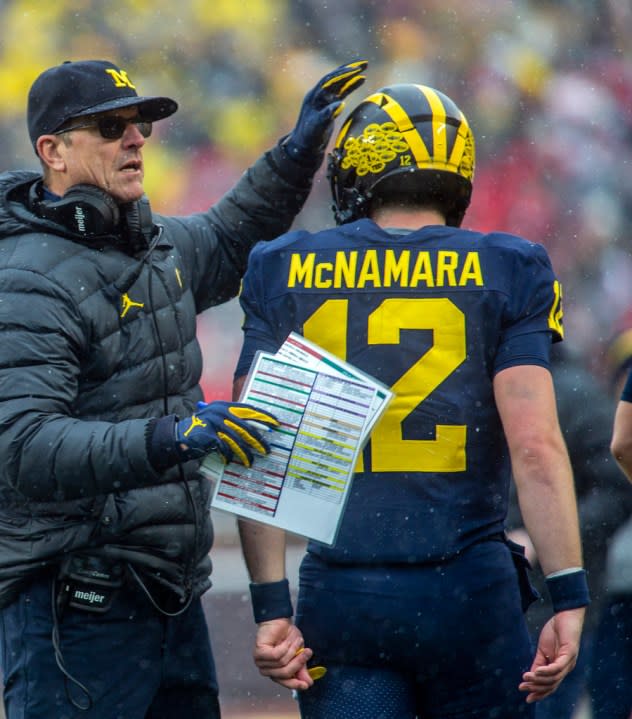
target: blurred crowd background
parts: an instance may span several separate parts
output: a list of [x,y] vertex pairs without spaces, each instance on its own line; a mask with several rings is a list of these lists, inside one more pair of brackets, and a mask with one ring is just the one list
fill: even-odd
[[[181,107],[172,118],[156,124],[145,150],[146,190],[155,211],[181,215],[205,209],[222,195],[254,159],[293,127],[304,93],[326,72],[352,59],[368,59],[367,83],[347,101],[350,107],[377,88],[394,82],[417,82],[434,86],[452,97],[468,117],[477,141],[477,163],[472,204],[463,225],[483,231],[504,230],[546,245],[564,288],[567,355],[588,369],[596,380],[613,378],[608,360],[613,334],[632,325],[632,314],[621,320],[632,305],[632,3],[628,0],[211,0],[55,0],[0,0],[0,170],[40,169],[26,132],[25,112],[28,89],[41,70],[67,59],[109,59],[126,69],[141,94],[170,95]],[[204,388],[207,400],[229,397],[241,338],[241,313],[237,300],[201,315],[198,324],[205,357]],[[235,675],[240,679],[234,695],[243,695],[249,670],[256,693],[265,688],[249,663],[249,636],[238,653],[233,635],[217,642],[226,668],[225,695],[230,696]],[[334,224],[324,164],[310,197],[294,226],[313,230]],[[237,568],[236,560],[215,560],[216,601],[221,608],[222,573]],[[237,577],[234,591],[249,622],[244,596],[245,576]],[[631,338],[615,362],[632,356]],[[603,427],[603,452],[607,453],[609,428]],[[226,602],[226,617],[234,614],[235,601]]]
[[[378,87],[395,82],[418,82],[435,86],[454,98],[468,116],[477,140],[477,164],[472,205],[464,224],[475,229],[511,231],[547,246],[565,290],[567,346],[598,373],[605,372],[604,349],[623,311],[632,305],[632,45],[632,7],[629,0],[243,0],[126,0],[58,0],[52,4],[33,0],[0,0],[0,170],[39,168],[26,134],[24,113],[28,88],[40,70],[68,59],[112,59],[127,70],[142,94],[168,94],[181,104],[177,115],[156,125],[146,149],[146,189],[155,210],[176,215],[203,209],[216,200],[256,156],[292,128],[304,93],[325,71],[354,58],[369,59],[367,84],[348,100],[350,105]],[[236,301],[199,319],[206,360],[204,383],[207,399],[228,395],[240,339],[241,313]],[[313,229],[333,223],[324,165],[309,201],[294,225]]]

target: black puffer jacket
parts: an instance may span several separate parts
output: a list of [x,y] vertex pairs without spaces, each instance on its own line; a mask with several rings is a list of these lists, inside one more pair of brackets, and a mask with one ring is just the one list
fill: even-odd
[[196,337],[196,314],[237,295],[251,246],[286,231],[308,195],[314,170],[297,166],[278,146],[258,160],[210,211],[186,217],[153,216],[156,227],[151,251],[133,255],[115,236],[88,243],[70,236],[60,226],[32,215],[27,198],[30,186],[40,178],[32,172],[0,174],[0,608],[11,602],[34,574],[54,568],[65,554],[81,549],[127,560],[138,573],[164,584],[181,596],[200,594],[210,586],[212,529],[208,508],[210,487],[197,473],[197,461],[157,472],[148,459],[148,440],[155,418],[170,414],[189,416],[200,398],[202,356]]

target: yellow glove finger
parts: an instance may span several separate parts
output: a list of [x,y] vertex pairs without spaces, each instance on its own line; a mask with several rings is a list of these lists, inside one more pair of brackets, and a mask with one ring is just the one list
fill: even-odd
[[228,420],[224,420],[224,425],[234,432],[247,444],[262,454],[267,454],[268,450],[266,448],[258,439],[258,438],[239,425]]
[[357,60],[359,61],[354,61],[347,64],[347,67],[352,68],[356,68],[360,70],[361,71],[367,68],[368,66],[368,61],[366,60]]
[[[322,88],[323,90],[332,89],[332,85],[338,85],[342,83],[343,85],[357,77],[361,78],[361,82],[364,82],[367,78],[363,75],[358,75],[359,70],[352,70],[349,72],[345,72],[330,79],[323,83]],[[335,91],[340,95],[340,91],[339,89]]]
[[368,67],[368,61],[360,60],[344,65],[340,67],[340,72],[331,78],[328,79],[323,85],[323,87],[328,87],[334,83],[363,71]]
[[362,75],[350,78],[338,91],[338,96],[343,97],[351,92],[358,86],[364,83],[366,79],[366,77]]
[[218,438],[222,440],[232,451],[233,453],[239,460],[244,466],[248,467],[252,466],[250,460],[239,444],[228,435],[222,432],[217,433]]
[[241,406],[231,406],[228,411],[235,416],[241,419],[256,421],[274,426],[279,426],[279,422],[276,418],[269,414],[251,407]]
[[345,106],[345,102],[341,102],[340,104],[335,110],[332,115],[332,119],[338,117],[343,110]]
[[346,65],[344,65],[340,68],[340,72],[327,80],[323,83],[322,87],[327,88],[348,78],[353,77],[367,68],[369,63],[365,60],[358,60],[355,62],[351,62]]

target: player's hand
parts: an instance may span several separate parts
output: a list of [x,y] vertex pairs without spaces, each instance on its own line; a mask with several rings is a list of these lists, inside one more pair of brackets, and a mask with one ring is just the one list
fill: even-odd
[[523,674],[523,680],[519,686],[520,691],[528,692],[526,699],[527,703],[539,701],[553,693],[567,675],[576,665],[585,611],[584,607],[576,609],[563,611],[556,614],[547,622],[541,631],[535,657],[530,670]]
[[289,618],[280,618],[260,623],[258,627],[253,656],[256,665],[262,675],[270,678],[277,683],[291,690],[307,690],[314,682],[307,669],[306,665],[312,656],[312,650],[304,647],[304,642],[302,634]]
[[253,450],[264,455],[271,450],[260,432],[280,425],[275,417],[248,404],[216,401],[210,403],[198,402],[196,413],[176,423],[176,439],[181,456],[186,460],[199,458],[213,451],[218,452],[226,462],[236,459],[247,467],[251,466],[253,459]]
[[366,78],[361,73],[368,67],[368,61],[359,60],[343,64],[324,76],[306,95],[303,101],[295,128],[285,143],[285,148],[290,156],[300,161],[315,156],[324,151],[331,135],[334,119],[344,108],[344,99],[348,94],[364,83]]

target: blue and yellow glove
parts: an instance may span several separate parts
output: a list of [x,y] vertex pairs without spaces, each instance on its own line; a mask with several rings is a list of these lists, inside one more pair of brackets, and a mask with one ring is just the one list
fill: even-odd
[[324,151],[330,138],[333,128],[333,121],[343,110],[345,97],[365,82],[366,77],[360,74],[368,67],[368,61],[360,60],[344,64],[325,75],[306,95],[302,104],[296,126],[284,144],[287,153],[294,159],[300,162],[311,159]]
[[176,422],[176,439],[180,456],[185,460],[196,459],[214,451],[220,454],[226,463],[236,459],[247,467],[251,466],[253,459],[252,450],[265,455],[271,450],[254,423],[260,425],[262,430],[280,426],[275,417],[248,404],[216,401],[210,403],[198,402],[196,414]]

